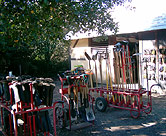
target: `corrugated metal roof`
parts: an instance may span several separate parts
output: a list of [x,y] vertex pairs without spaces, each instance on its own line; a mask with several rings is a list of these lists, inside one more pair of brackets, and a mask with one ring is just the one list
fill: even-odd
[[152,24],[149,28],[145,29],[145,31],[156,30],[162,29],[166,29],[166,14],[162,14],[162,15],[157,17],[152,20]]
[[[150,24],[148,28],[141,29],[135,32],[126,32],[127,33],[121,32],[117,33],[117,35],[129,35],[131,33],[131,35],[134,35],[136,33],[140,33],[138,32],[142,33],[146,31],[162,30],[166,29],[166,15],[165,13],[160,16],[155,17],[151,22],[151,26]],[[93,33],[87,33],[89,32],[82,34],[77,33],[79,34],[77,35],[76,33],[75,38],[73,35],[72,39],[78,39],[87,38],[98,37],[98,35],[92,32]],[[107,35],[112,35],[110,34],[109,34]]]

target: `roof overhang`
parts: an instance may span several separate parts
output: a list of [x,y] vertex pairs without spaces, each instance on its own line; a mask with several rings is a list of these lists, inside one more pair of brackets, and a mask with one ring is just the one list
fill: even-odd
[[166,29],[160,29],[156,30],[153,30],[143,31],[132,33],[128,33],[118,34],[115,36],[129,38],[134,38],[138,40],[153,40],[158,39],[159,40],[166,39]]

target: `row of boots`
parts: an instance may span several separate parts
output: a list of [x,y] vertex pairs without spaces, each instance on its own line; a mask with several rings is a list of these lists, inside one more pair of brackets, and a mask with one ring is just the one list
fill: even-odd
[[[22,78],[11,78],[7,77],[6,79],[1,79],[0,82],[0,94],[1,100],[10,102],[10,105],[6,105],[13,110],[17,109],[15,108],[16,103],[21,102],[28,105],[31,103],[31,91],[32,91],[33,97],[33,105],[37,107],[41,105],[50,106],[52,106],[53,98],[53,93],[55,86],[53,79],[49,78],[35,78],[26,79],[22,80]],[[33,115],[35,118],[35,125],[36,131],[46,132],[50,132],[52,127],[51,124],[48,110],[44,110],[44,111],[31,112],[24,114],[19,115],[21,116],[16,116],[18,130],[18,134],[22,136],[23,131],[25,131],[22,126],[26,125],[26,127],[30,127],[30,123],[33,130]],[[4,108],[2,108],[3,129],[9,136],[11,132],[11,129],[13,133],[13,116],[9,111]],[[21,110],[25,111],[29,109],[28,108],[24,108]],[[31,123],[28,122],[28,118],[31,118]],[[32,85],[32,89],[31,88],[30,84]]]
[[[39,111],[31,113],[31,112],[24,114],[18,115],[16,116],[17,124],[17,130],[18,136],[22,136],[22,135],[30,133],[30,129],[31,129],[33,134],[35,132],[33,131],[40,132],[51,132],[53,125],[52,127],[51,121],[50,119],[48,110],[44,110],[46,111]],[[3,131],[8,135],[12,135],[14,130],[13,121],[13,117],[11,113],[7,110],[4,108],[2,108],[2,115],[1,115],[3,118]],[[35,125],[35,127],[34,127],[33,125]],[[34,115],[34,119],[33,117]],[[24,116],[24,120],[23,118]],[[35,130],[33,129],[35,128]],[[34,122],[36,123],[33,123]]]
[[[29,104],[31,101],[30,84],[31,82],[32,84],[32,90],[34,103],[32,103],[36,106],[43,105],[50,106],[52,105],[53,97],[53,93],[55,86],[54,81],[50,78],[36,78],[35,80],[29,79],[23,80],[23,81],[19,79],[15,80],[1,80],[0,83],[0,96],[4,98],[5,101],[10,101],[11,96],[12,95],[12,101],[11,105],[16,104],[16,103],[21,101],[24,103]],[[9,89],[10,87],[12,93],[11,95],[10,93]],[[11,85],[8,84],[11,83]]]

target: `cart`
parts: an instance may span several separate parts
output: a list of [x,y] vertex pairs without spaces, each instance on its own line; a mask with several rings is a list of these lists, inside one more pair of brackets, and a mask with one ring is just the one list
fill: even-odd
[[110,88],[90,88],[89,91],[91,94],[95,92],[98,94],[98,98],[92,98],[95,99],[95,105],[97,109],[97,110],[102,112],[106,110],[107,107],[112,107],[127,110],[129,110],[131,115],[133,118],[137,118],[139,117],[141,112],[148,114],[152,111],[152,103],[151,90],[154,85],[152,87],[151,85],[150,91],[147,91],[147,90],[143,88],[137,89],[131,89],[125,90],[121,88],[118,88],[114,87],[113,90]]
[[[52,135],[56,136],[56,129],[57,125],[56,125],[59,121],[56,114],[55,110],[60,108],[58,104],[62,105],[62,101],[51,102],[46,105],[43,102],[36,104],[36,97],[34,97],[34,85],[32,81],[29,81],[27,84],[28,90],[24,90],[24,92],[18,89],[19,86],[22,86],[23,82],[19,82],[15,81],[16,82],[1,81],[1,87],[3,86],[3,92],[7,91],[5,93],[9,95],[1,95],[0,103],[1,115],[1,125],[2,133],[7,136],[14,136],[12,135],[19,136],[23,136],[21,135],[27,136],[31,136],[42,135],[46,136],[46,135],[50,136]],[[49,114],[50,110],[54,111],[53,112],[53,120],[52,123]],[[20,94],[23,93],[27,93],[26,96],[28,98],[21,99],[21,96],[25,96]],[[17,88],[13,88],[12,85],[16,84]],[[9,98],[5,99],[7,98],[4,96],[9,96]]]
[[[96,86],[94,89],[93,87],[89,89],[89,94],[91,94],[95,100],[95,105],[98,111],[105,111],[107,106],[109,107],[113,107],[126,110],[129,110],[131,115],[134,119],[139,117],[141,112],[144,112],[148,114],[151,112],[152,108],[152,104],[151,89],[153,86],[149,89],[147,86],[147,89],[143,88],[141,88],[138,67],[139,69],[139,56],[138,52],[137,45],[135,45],[135,52],[136,53],[131,56],[129,47],[129,43],[128,41],[124,41],[122,42],[118,42],[115,46],[102,48],[94,48],[94,53],[97,53],[92,56],[92,57],[94,61],[95,73]],[[103,63],[103,59],[105,63],[105,71],[103,71],[103,66],[102,68]],[[99,67],[99,72],[97,69],[96,61],[98,61]],[[90,56],[86,53],[87,58],[90,58],[87,60],[92,60]],[[103,77],[105,77],[105,82],[106,86],[103,85]],[[100,81],[98,83],[98,76],[100,73],[100,78],[99,76]],[[136,87],[136,84],[138,84],[138,87]],[[114,73],[114,77],[113,75],[112,73]]]
[[95,123],[94,122],[95,118],[93,105],[94,101],[94,99],[92,99],[92,96],[88,94],[88,92],[87,83],[83,82],[89,77],[85,74],[80,74],[82,75],[75,75],[65,76],[63,77],[59,75],[59,78],[61,82],[61,89],[59,89],[59,93],[61,94],[61,100],[65,102],[62,105],[62,107],[66,110],[63,111],[63,122],[61,127],[64,127],[69,130],[75,130],[91,126]]

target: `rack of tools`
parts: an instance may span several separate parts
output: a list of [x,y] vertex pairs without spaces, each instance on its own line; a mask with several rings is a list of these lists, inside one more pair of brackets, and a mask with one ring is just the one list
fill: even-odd
[[[60,101],[53,102],[53,91],[55,87],[55,85],[52,79],[48,78],[28,79],[25,80],[13,78],[8,77],[7,79],[3,80],[0,81],[0,86],[1,98],[0,102],[1,114],[1,120],[2,132],[4,135],[13,136],[13,135],[17,136],[21,135],[28,136],[45,135],[43,136],[50,135],[54,135],[56,136],[56,125],[59,121],[56,114],[55,109],[56,109],[64,102]],[[53,120],[52,123],[49,115],[51,109],[53,112]]]
[[[112,88],[92,88],[88,89],[91,91],[88,93],[92,93],[96,92],[99,93],[99,97],[96,98],[95,103],[96,107],[98,111],[102,111],[102,112],[106,110],[107,106],[110,107],[118,108],[120,109],[129,110],[131,115],[133,118],[137,118],[139,117],[141,112],[146,112],[144,113],[148,114],[151,112],[152,108],[152,102],[151,91],[146,91],[146,90],[142,88],[138,90],[136,89],[129,89],[124,91],[122,88],[119,88],[113,87],[113,91]],[[147,95],[148,101],[145,103],[142,99],[143,95]],[[110,99],[106,99],[109,97],[110,97]]]
[[[139,74],[138,70],[139,64],[139,56],[137,46],[135,46],[136,53],[131,56],[130,53],[129,46],[129,42],[120,42],[122,43],[117,43],[112,50],[113,50],[113,58],[111,58],[113,61],[113,66],[111,69],[110,59],[109,55],[110,53],[107,47],[105,50],[98,50],[96,54],[92,56],[92,59],[95,58],[95,68],[97,59],[99,61],[100,75],[101,84],[98,84],[98,74],[96,68],[95,69],[95,74],[94,74],[96,81],[96,87],[90,88],[88,93],[94,96],[96,109],[100,111],[105,111],[107,106],[112,107],[118,108],[126,110],[129,110],[131,115],[134,119],[139,117],[141,112],[144,112],[148,114],[151,112],[152,108],[152,104],[151,89],[153,86],[151,86],[150,90],[146,90],[145,88],[141,88],[141,87],[138,74]],[[102,72],[102,60],[105,60],[106,64],[105,71],[104,70],[105,73]],[[106,86],[103,85],[103,75],[105,75],[106,79]],[[113,69],[114,73],[114,81],[112,75],[112,73],[111,75]],[[90,61],[90,58],[86,53],[85,55]]]
[[151,91],[153,92],[161,94],[164,94],[166,89],[166,83],[165,85],[166,79],[166,49],[163,45],[159,45],[158,49],[157,47],[156,47],[152,44],[145,44],[142,49],[143,53],[142,54],[142,58],[145,63],[142,66],[142,83],[144,87],[148,88],[152,85],[156,83],[160,84],[161,87],[159,88],[155,88]]
[[59,76],[59,78],[61,82],[61,88],[59,91],[61,95],[61,100],[65,102],[62,104],[65,111],[63,111],[63,127],[67,128],[69,130],[73,130],[80,129],[86,127],[92,126],[94,123],[95,118],[93,105],[94,101],[90,95],[87,93],[89,92],[88,85],[88,79],[89,75],[87,74],[85,74],[85,70],[81,67],[79,67],[74,70],[75,71],[68,71]]

